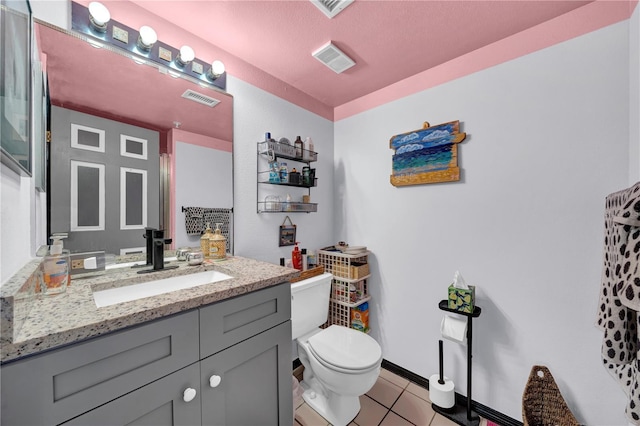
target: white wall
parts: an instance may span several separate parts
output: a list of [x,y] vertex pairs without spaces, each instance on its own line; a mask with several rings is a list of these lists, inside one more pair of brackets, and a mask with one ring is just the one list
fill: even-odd
[[0,285],[5,282],[25,264],[32,259],[38,246],[45,243],[43,224],[46,213],[46,199],[44,194],[35,190],[33,178],[25,176],[20,176],[4,165],[0,165]]
[[[292,247],[278,247],[278,237],[279,227],[287,214],[281,213],[256,213],[258,196],[256,179],[257,156],[257,142],[264,140],[264,132],[271,132],[273,138],[287,137],[292,142],[298,134],[303,138],[310,136],[313,140],[319,161],[311,166],[316,168],[317,188],[311,188],[311,202],[318,203],[318,213],[287,213],[297,227],[297,238],[301,248],[317,249],[333,243],[334,182],[333,177],[333,123],[325,119],[231,76],[227,80],[227,89],[234,97],[234,230],[235,254],[275,263],[282,257],[291,258]],[[260,184],[260,201],[268,194],[276,193],[280,188]],[[307,192],[298,188],[290,188],[289,192],[294,199]]]
[[630,135],[629,162],[629,183],[632,184],[640,180],[640,8],[636,2],[634,14],[629,19],[629,86],[630,91],[629,104]]
[[[600,283],[603,240],[604,199],[607,194],[628,186],[629,152],[628,74],[629,64],[628,22],[623,22],[388,104],[335,123],[336,238],[368,246],[372,252],[372,334],[382,345],[384,358],[422,376],[437,373],[439,326],[443,314],[437,307],[457,269],[469,283],[477,286],[477,298],[483,314],[474,322],[474,374],[473,399],[514,418],[521,419],[521,397],[532,365],[547,364],[578,419],[586,424],[625,424],[625,396],[601,365],[600,352],[602,333],[594,326]],[[434,124],[459,119],[468,136],[459,149],[462,180],[458,182],[395,188],[389,184],[392,152],[388,141],[393,135],[420,128],[423,120]],[[457,391],[466,395],[466,349],[447,341],[445,345],[445,373],[455,381]]]

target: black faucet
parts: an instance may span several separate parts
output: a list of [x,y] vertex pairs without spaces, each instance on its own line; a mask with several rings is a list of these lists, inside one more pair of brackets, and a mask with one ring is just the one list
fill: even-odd
[[172,239],[164,239],[164,230],[153,230],[153,248],[152,252],[153,254],[152,258],[154,270],[161,270],[165,269],[164,264],[164,245],[172,243]]
[[153,265],[153,269],[149,269],[138,271],[138,273],[146,273],[150,272],[177,268],[177,265],[165,267],[164,264],[164,245],[172,243],[172,239],[164,239],[164,230],[162,230],[151,228],[146,228],[145,236],[147,245],[147,265]]
[[153,245],[154,231],[158,231],[156,229],[147,227],[145,229],[145,233],[143,236],[146,240],[146,265],[144,266],[149,266],[153,264]]

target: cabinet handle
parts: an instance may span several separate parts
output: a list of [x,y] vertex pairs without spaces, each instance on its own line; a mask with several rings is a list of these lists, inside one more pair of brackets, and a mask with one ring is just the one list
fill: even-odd
[[209,380],[210,387],[213,388],[217,387],[221,382],[221,377],[217,375],[212,375]]
[[195,389],[191,388],[186,388],[183,394],[183,400],[186,402],[190,402],[195,398],[197,393]]

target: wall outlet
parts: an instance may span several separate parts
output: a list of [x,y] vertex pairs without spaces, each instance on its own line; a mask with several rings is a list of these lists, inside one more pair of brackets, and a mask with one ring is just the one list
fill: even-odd
[[[100,251],[96,252],[73,253],[70,256],[71,269],[69,273],[73,276],[78,277],[84,275],[95,275],[104,273],[105,269],[105,251]],[[96,269],[85,269],[85,259],[89,258],[96,258]]]

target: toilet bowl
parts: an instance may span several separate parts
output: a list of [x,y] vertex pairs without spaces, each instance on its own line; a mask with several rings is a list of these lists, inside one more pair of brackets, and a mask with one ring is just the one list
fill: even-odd
[[332,325],[325,329],[317,328],[326,322],[332,274],[325,274],[292,284],[292,323],[293,337],[297,344],[299,359],[305,368],[301,385],[304,390],[303,397],[306,403],[334,426],[345,426],[356,417],[360,409],[359,397],[371,389],[378,377],[382,360],[382,353],[379,344],[371,337],[360,331],[337,325]]

